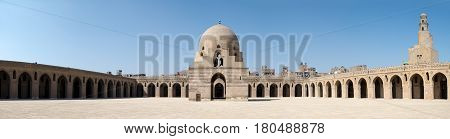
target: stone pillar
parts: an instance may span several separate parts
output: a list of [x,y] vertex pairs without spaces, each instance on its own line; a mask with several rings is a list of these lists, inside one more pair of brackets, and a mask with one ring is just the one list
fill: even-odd
[[168,88],[168,97],[171,98],[173,97],[173,87],[171,84]]
[[104,96],[103,94],[103,98],[108,98],[107,89],[108,91],[107,85],[103,87],[103,91],[102,89]]
[[323,96],[324,98],[328,98],[328,85],[327,87],[326,82],[323,86],[324,90],[323,88]]
[[269,98],[270,96],[270,86],[266,86],[264,92],[264,96],[265,98]]
[[410,82],[408,81],[402,81],[402,93],[403,99],[412,99],[412,91],[410,86]]
[[368,98],[374,99],[375,97],[375,89],[374,85],[372,81],[368,81],[367,84],[367,86],[368,90],[367,88],[368,93],[367,91],[368,95]]
[[293,86],[289,85],[290,86],[289,91],[289,97],[295,97],[295,83]]
[[156,86],[158,87],[155,87],[155,97],[160,97],[160,86]]
[[66,97],[67,99],[71,99],[73,95],[72,93],[73,91],[73,83],[74,82],[70,81],[68,82],[66,88],[67,86],[66,90],[67,89],[66,93]]
[[110,98],[116,98],[116,85],[117,84],[113,83],[112,92],[112,96],[107,96]]
[[348,86],[346,82],[345,82],[341,85],[342,97],[343,98],[348,98]]
[[307,92],[306,91],[306,86],[302,85],[302,90],[301,94],[302,92],[302,97],[306,97]]
[[55,81],[51,80],[50,96],[50,99],[57,99],[57,81]]
[[315,92],[316,88],[314,86],[314,91],[312,86],[309,86],[309,91],[308,89],[309,95],[309,97],[313,97],[313,95]]
[[331,88],[332,92],[332,98],[337,98],[337,89],[335,85],[336,84],[332,84],[331,86],[332,90]]
[[143,86],[143,97],[149,97],[150,96],[148,90],[148,86],[149,88],[150,84],[147,84],[147,86]]
[[315,90],[315,97],[320,97],[320,86],[318,85],[316,85]]
[[182,86],[181,89],[181,98],[186,98],[186,86]]
[[391,99],[393,98],[392,93],[392,83],[391,83],[388,81],[386,81],[383,85],[384,99]]
[[450,80],[449,82],[450,75],[447,75],[447,100],[450,100]]
[[10,99],[18,99],[18,78],[14,79],[13,79],[11,75],[10,79],[11,77],[10,88]]
[[93,91],[92,89],[93,96],[91,97],[95,98],[98,98],[98,85],[99,84],[95,83],[93,85]]
[[283,97],[283,85],[281,85],[281,86],[277,88],[278,93],[277,91],[277,97]]
[[354,92],[354,98],[361,98],[361,85],[360,87],[359,83],[355,83],[353,84]]
[[252,87],[251,93],[251,97],[254,98],[256,98],[256,95],[257,87]]
[[431,82],[433,81],[429,80],[425,80],[424,78],[424,99],[429,100],[435,99],[434,98],[434,89],[433,91],[434,87],[433,84]]
[[34,99],[39,99],[39,80],[32,78],[31,98]]
[[87,83],[83,82],[81,84],[81,91],[80,89],[81,94],[80,98],[83,99],[87,98],[86,97],[86,84]]

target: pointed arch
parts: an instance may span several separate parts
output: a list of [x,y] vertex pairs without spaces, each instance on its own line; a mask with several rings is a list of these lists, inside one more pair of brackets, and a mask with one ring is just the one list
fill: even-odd
[[178,83],[174,83],[172,87],[172,97],[181,97],[181,85]]
[[384,98],[384,93],[383,80],[379,77],[375,77],[373,81],[374,90],[375,96],[375,98]]
[[403,92],[402,81],[400,77],[401,76],[395,75],[391,77],[390,81],[391,85],[391,91],[393,100],[394,99],[402,99],[403,97]]
[[283,97],[290,97],[290,88],[289,84],[285,84],[284,86],[283,84]]
[[412,99],[424,99],[424,82],[422,76],[418,74],[413,74],[415,75],[411,76],[410,80],[410,84],[411,88]]
[[94,98],[94,91],[95,93],[94,88],[94,82],[91,78],[88,78],[87,82],[86,80],[86,89],[85,87],[86,91],[85,91],[86,93],[86,98]]
[[264,93],[265,89],[265,88],[263,84],[258,84],[256,92],[257,97],[265,97],[265,91]]
[[302,85],[301,84],[297,84],[296,86],[295,84],[295,97],[302,97]]
[[448,98],[447,93],[448,93],[447,90],[448,86],[447,85],[447,77],[443,74],[439,72],[435,74],[432,79],[433,81],[433,89],[434,99],[446,99]]
[[270,85],[270,97],[278,97],[278,86],[274,83]]
[[81,79],[79,77],[75,77],[72,83],[72,98],[81,98],[81,85],[82,87]]
[[51,80],[49,76],[47,74],[43,74],[43,76],[42,74],[39,80],[39,99],[49,99],[50,97],[51,84]]
[[152,83],[151,82],[148,86],[148,97],[155,97],[156,95],[156,86]]
[[67,89],[68,82],[65,76],[63,75],[62,75],[58,78],[57,87],[57,98],[59,99],[63,99],[67,98],[67,91],[68,87]]
[[30,75],[28,73],[24,72],[19,76],[18,85],[18,98],[21,99],[31,99],[32,89],[32,79]]
[[353,81],[349,79],[348,79],[346,83],[347,87],[346,89],[347,89],[348,98],[354,98],[354,88]]
[[100,79],[97,84],[98,84],[97,87],[97,94],[98,94],[97,98],[105,98],[106,94],[104,93],[105,91],[105,84],[103,80],[101,79]]
[[342,96],[342,85],[340,81],[338,79],[335,83],[336,89],[337,98],[341,98]]
[[10,88],[11,80],[7,72],[3,71],[0,71],[0,99],[9,99],[10,97]]

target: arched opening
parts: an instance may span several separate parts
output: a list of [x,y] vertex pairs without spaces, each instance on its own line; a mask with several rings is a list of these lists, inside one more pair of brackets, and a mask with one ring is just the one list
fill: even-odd
[[123,97],[128,98],[129,96],[129,88],[128,83],[125,82],[124,85],[123,93]]
[[57,86],[57,97],[58,99],[62,99],[66,98],[67,90],[67,80],[64,76],[60,76],[58,79]]
[[9,99],[10,97],[10,83],[11,81],[9,75],[4,71],[0,71],[0,99]]
[[185,91],[187,99],[188,97],[189,99],[189,84],[187,84],[186,87]]
[[168,97],[168,85],[166,83],[162,83],[160,86],[160,97]]
[[286,83],[283,87],[283,97],[290,97],[290,86],[287,84]]
[[275,84],[271,84],[270,87],[270,97],[278,97],[278,86]]
[[319,97],[323,97],[323,87],[322,83],[320,83],[318,84],[319,88]]
[[116,82],[116,91],[115,89],[116,96],[114,97],[118,98],[121,98],[122,96],[122,87],[121,82],[117,81],[119,82]]
[[330,99],[332,96],[332,90],[331,83],[329,82],[326,83],[327,89],[327,94]]
[[213,62],[214,66],[215,67],[223,67],[224,61],[223,59],[220,51],[217,51],[214,56]]
[[108,82],[107,93],[107,98],[113,98],[113,94],[114,96],[113,91],[113,87],[114,89],[113,82],[111,81]]
[[155,89],[156,89],[155,85],[152,83],[151,82],[148,86],[148,96],[151,97],[155,97],[156,95]]
[[181,88],[180,84],[176,83],[174,85],[173,83],[172,90],[172,96],[175,97],[181,97]]
[[130,97],[135,97],[136,95],[136,91],[138,91],[133,88],[135,88],[134,84],[131,83],[130,86],[130,92],[129,90],[130,94]]
[[[217,73],[213,75],[211,79],[211,100],[216,99],[225,99],[226,97],[226,80],[224,75],[220,73]],[[221,66],[221,65],[223,61],[219,61],[219,66]]]
[[51,82],[50,77],[46,74],[45,74],[41,76],[39,82],[39,99],[49,99],[50,97]]
[[362,77],[359,81],[360,91],[361,98],[367,98],[368,96],[368,94],[367,89],[368,91],[367,87],[367,83],[365,79],[363,78]]
[[263,84],[259,84],[257,87],[257,89],[256,93],[257,97],[266,97],[264,95],[265,93],[264,92],[265,88]]
[[89,78],[86,83],[86,98],[94,98],[94,84],[93,80]]
[[312,90],[311,95],[313,97],[315,97],[315,93],[316,89],[315,91],[316,87],[315,89],[315,84],[311,84],[311,92]]
[[213,99],[225,99],[225,95],[224,90],[225,90],[223,85],[222,83],[218,83],[214,85],[214,94]]
[[32,83],[32,79],[30,75],[28,73],[24,72],[19,76],[18,85],[18,98],[21,99],[31,99]]
[[309,97],[309,89],[308,84],[305,84],[305,95],[306,93],[305,97]]
[[349,98],[354,98],[354,89],[353,82],[351,80],[347,80],[346,84],[347,86],[348,99]]
[[434,74],[433,81],[434,99],[446,99],[448,98],[447,93],[447,79],[445,75],[441,73]]
[[300,84],[296,84],[298,85],[295,85],[295,97],[302,97],[302,86]]
[[375,98],[384,98],[384,94],[383,83],[382,79],[380,77],[376,77],[373,82],[375,91]]
[[336,87],[337,98],[341,98],[342,96],[342,83],[341,85],[340,81],[336,81],[335,85]]
[[80,98],[81,96],[81,80],[77,77],[73,80],[73,81],[72,95],[73,93],[72,98]]
[[105,85],[103,81],[104,80],[99,80],[98,83],[97,94],[98,92],[98,98],[105,98],[105,94],[104,93],[105,89]]
[[136,96],[134,97],[143,97],[144,91],[144,86],[140,83],[138,83],[137,88]]
[[403,98],[402,91],[403,93],[402,82],[402,81],[400,77],[396,75],[392,77],[390,81],[391,83],[392,89],[391,87],[392,93],[392,98],[395,99],[399,99]]
[[415,74],[410,78],[411,86],[412,99],[424,99],[424,84],[423,79],[419,74]]
[[250,83],[248,86],[248,98],[252,97],[251,94],[251,90],[252,92],[251,88],[252,90]]

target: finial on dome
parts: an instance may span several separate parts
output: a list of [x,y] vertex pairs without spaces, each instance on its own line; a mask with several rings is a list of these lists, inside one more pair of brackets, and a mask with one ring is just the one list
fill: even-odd
[[219,19],[218,24],[221,24],[221,20],[220,21]]

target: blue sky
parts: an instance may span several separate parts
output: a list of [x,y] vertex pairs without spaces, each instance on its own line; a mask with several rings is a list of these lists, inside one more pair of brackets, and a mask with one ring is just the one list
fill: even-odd
[[[425,12],[429,14],[430,30],[433,35],[435,49],[439,51],[439,57],[441,61],[448,61],[450,50],[450,1],[436,0],[375,0],[371,1],[351,0],[283,0],[263,1],[249,0],[245,1],[229,0],[197,0],[193,1],[179,0],[116,0],[112,1],[104,0],[19,0],[0,0],[0,60],[32,62],[104,72],[122,69],[126,73],[138,73],[138,35],[143,34],[165,35],[190,34],[197,37],[205,30],[220,20],[226,25],[231,27],[237,34],[258,34],[262,36],[275,33],[285,35],[292,33],[312,33],[312,39],[303,60],[321,72],[327,72],[334,66],[351,66],[365,64],[371,67],[378,67],[399,65],[407,59],[407,49],[417,42],[418,20],[420,12]],[[274,51],[272,67],[278,69],[278,65],[287,63],[288,58],[285,54]],[[246,63],[252,71],[255,67],[254,52],[246,52]],[[182,57],[193,57],[194,51],[183,51]],[[157,59],[162,63],[167,62],[173,64],[161,56]],[[189,62],[182,62],[181,69],[188,68]],[[178,69],[172,69],[163,72],[173,73]],[[147,74],[155,74],[151,70]]]

